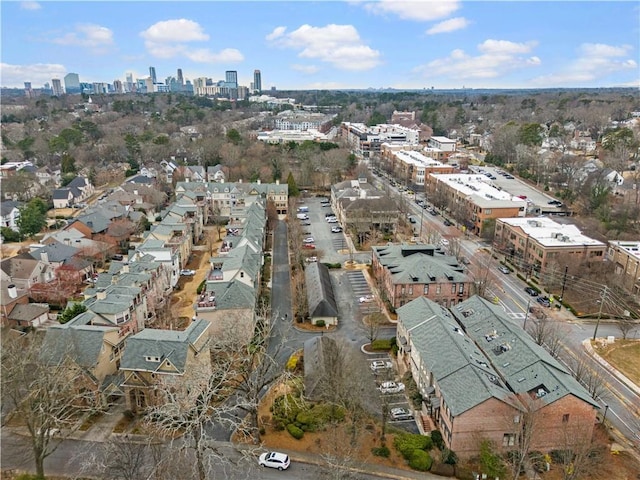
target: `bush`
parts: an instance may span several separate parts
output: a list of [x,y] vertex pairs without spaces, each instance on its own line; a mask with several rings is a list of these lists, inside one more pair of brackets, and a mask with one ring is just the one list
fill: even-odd
[[420,471],[427,471],[431,468],[432,460],[430,456],[426,451],[422,450],[414,450],[409,459],[409,465],[412,469]]
[[324,265],[329,269],[338,269],[342,268],[342,264],[338,262],[336,263],[327,263],[323,262]]
[[15,231],[10,228],[6,227],[1,227],[0,232],[5,242],[9,243],[12,242],[19,242],[20,240],[20,236],[19,232]]
[[293,371],[296,369],[298,362],[298,357],[295,355],[291,355],[291,356],[287,362],[286,367],[287,371]]
[[315,322],[315,325],[318,327],[325,327],[326,323],[325,324],[325,320],[320,319]]
[[293,424],[288,424],[286,428],[289,433],[296,439],[300,439],[304,436],[304,431]]
[[136,416],[136,414],[131,410],[128,409],[123,412],[123,416],[130,421],[134,420]]
[[414,450],[429,450],[433,447],[433,443],[430,437],[418,434],[400,434],[394,438],[394,447],[402,454],[405,459],[410,460]]
[[430,470],[432,474],[449,477],[453,477],[455,474],[455,468],[453,465],[444,463],[436,463],[432,465],[431,470]]
[[390,450],[389,448],[385,446],[380,446],[382,447],[376,447],[371,450],[372,454],[375,456],[387,458],[390,456]]
[[197,294],[201,294],[204,290],[206,286],[206,279],[204,279],[199,285],[196,290]]
[[444,441],[441,432],[438,430],[433,430],[430,432],[430,436],[434,446],[440,450],[444,450]]
[[457,464],[458,460],[457,454],[453,451],[449,449],[446,448],[442,450],[442,454],[441,459],[444,464],[453,465]]

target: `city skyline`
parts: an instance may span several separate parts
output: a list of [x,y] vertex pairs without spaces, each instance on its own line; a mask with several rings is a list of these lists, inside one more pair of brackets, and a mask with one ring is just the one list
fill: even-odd
[[556,88],[639,87],[640,79],[637,60],[640,31],[640,8],[636,2],[483,2],[433,1],[403,2],[384,0],[373,2],[125,2],[2,2],[2,58],[0,86],[22,88],[27,81],[35,88],[77,72],[82,83],[124,81],[129,71],[134,79],[150,77],[150,66],[155,68],[158,83],[182,70],[185,81],[206,76],[214,81],[225,79],[226,71],[238,71],[237,84],[249,87],[254,81],[254,70],[261,70],[262,89],[288,90],[370,88]]

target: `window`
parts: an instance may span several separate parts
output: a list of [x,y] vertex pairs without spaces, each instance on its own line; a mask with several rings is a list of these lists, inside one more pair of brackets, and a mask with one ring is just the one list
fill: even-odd
[[411,284],[408,288],[408,293],[409,295],[413,295],[413,287]]
[[464,292],[464,283],[460,283],[459,286],[458,294],[459,292],[459,294],[463,294]]
[[492,209],[484,209],[484,213],[487,215],[491,214],[492,213]]
[[503,440],[502,445],[506,447],[507,446],[515,446],[516,434],[508,434],[508,433],[503,435]]
[[456,293],[456,283],[453,283],[451,289],[451,293],[454,294]]
[[438,284],[436,286],[436,294],[440,294],[441,292],[441,286],[442,285]]
[[568,423],[569,421],[570,414],[564,414],[562,420],[563,423]]
[[429,291],[429,286],[430,285],[426,284],[424,286],[424,295],[428,295]]

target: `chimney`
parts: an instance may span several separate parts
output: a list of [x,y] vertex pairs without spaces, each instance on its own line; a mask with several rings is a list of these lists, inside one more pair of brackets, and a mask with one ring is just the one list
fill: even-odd
[[11,299],[13,299],[17,298],[17,289],[15,285],[16,284],[11,284],[7,286],[8,294]]
[[103,289],[99,289],[96,294],[96,298],[99,300],[103,300],[106,299],[106,291]]
[[280,180],[278,179],[276,179],[276,185],[279,185],[280,184]]
[[121,273],[129,273],[129,265],[130,264],[126,263],[122,266],[121,271]]
[[48,257],[48,253],[46,252],[40,252],[40,257],[43,262],[48,264],[49,262]]
[[138,190],[134,190],[133,193],[133,194],[137,196],[138,194]]
[[260,185],[261,184],[261,180],[259,179],[257,179],[257,184]]

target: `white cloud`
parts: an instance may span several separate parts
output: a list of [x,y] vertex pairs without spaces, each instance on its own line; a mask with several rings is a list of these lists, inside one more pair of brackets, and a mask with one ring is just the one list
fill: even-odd
[[422,73],[428,78],[441,77],[447,77],[455,80],[496,78],[512,70],[528,66],[535,66],[540,64],[541,60],[535,56],[524,57],[523,54],[530,53],[538,43],[534,41],[523,43],[516,43],[508,41],[488,39],[477,46],[480,55],[473,56],[460,49],[453,50],[448,57],[434,60],[422,66],[416,68],[415,71]]
[[39,10],[43,7],[37,2],[20,2],[20,8],[23,10]]
[[171,20],[158,22],[154,24],[140,34],[147,42],[162,43],[172,43],[177,42],[182,43],[194,41],[205,41],[209,39],[209,35],[203,32],[202,27],[196,22],[185,19]]
[[60,37],[53,38],[52,42],[56,44],[67,46],[76,46],[94,49],[103,49],[103,53],[107,52],[105,48],[113,45],[113,33],[109,28],[93,24],[81,24],[76,26],[74,32],[70,32]]
[[426,31],[427,34],[432,35],[442,33],[448,33],[466,28],[470,22],[466,18],[462,17],[457,17],[446,20],[435,25]]
[[267,41],[273,41],[282,36],[286,30],[286,27],[280,26],[281,27],[276,27],[272,32],[265,37]]
[[33,88],[40,88],[46,82],[50,83],[53,78],[57,78],[62,79],[68,70],[61,64],[42,64],[20,65],[15,65],[4,63],[0,63],[0,70],[1,74],[0,85],[7,87],[14,87],[19,88],[23,87],[25,81],[31,81]]
[[302,58],[315,59],[328,63],[339,69],[357,71],[370,69],[380,64],[380,52],[371,48],[363,43],[356,28],[351,25],[341,25],[331,24],[323,27],[315,27],[308,25],[303,25],[293,32],[286,34],[284,27],[280,27],[271,34],[273,44],[280,47],[293,49],[299,51],[298,56]]
[[415,0],[411,1],[387,0],[380,0],[373,2],[367,2],[363,4],[365,9],[373,13],[380,15],[385,15],[389,14],[394,15],[404,20],[429,21],[447,17],[460,8],[460,2],[457,0]]
[[308,74],[312,74],[316,73],[321,70],[320,69],[320,68],[314,65],[309,65],[293,64],[292,66],[291,64],[291,69],[303,73]]
[[24,10],[38,10],[42,8],[40,4],[41,3],[39,3],[35,1],[24,1],[20,3],[20,8]]
[[626,70],[638,70],[638,65],[635,59],[626,57],[631,57],[633,49],[630,45],[615,46],[602,44],[583,43],[578,49],[578,57],[557,72],[535,78],[532,82],[537,85],[554,86],[568,84],[575,85],[579,83],[585,84],[593,82],[614,73]]
[[145,41],[145,46],[149,54],[157,58],[166,59],[182,56],[192,61],[200,63],[236,63],[245,60],[243,55],[238,49],[228,48],[215,52],[208,48],[194,48],[188,43],[208,41],[210,37],[197,22],[186,19],[175,19],[155,23],[139,34]]

